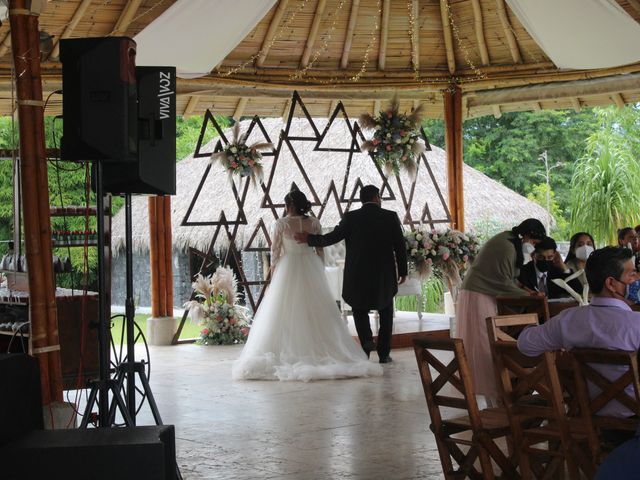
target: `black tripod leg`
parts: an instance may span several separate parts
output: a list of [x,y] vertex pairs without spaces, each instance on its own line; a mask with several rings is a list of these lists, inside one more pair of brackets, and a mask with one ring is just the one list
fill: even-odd
[[87,402],[81,423],[79,428],[87,428],[88,424],[92,411],[92,409],[96,401],[98,389],[96,385],[94,384],[91,389],[88,401]]
[[143,389],[146,395],[152,413],[157,426],[158,425],[163,425],[161,417],[147,378],[146,375],[142,369],[139,369],[138,372],[139,377],[143,386]]
[[[116,375],[114,380],[116,384],[117,391],[122,391],[122,387],[124,383],[124,374],[122,370],[119,365],[116,371]],[[109,425],[115,425],[116,409],[117,405],[115,401],[115,396],[111,402],[109,410]]]
[[120,390],[115,382],[110,385],[114,398],[114,399],[117,404],[124,419],[126,427],[134,426],[134,422],[120,393]]

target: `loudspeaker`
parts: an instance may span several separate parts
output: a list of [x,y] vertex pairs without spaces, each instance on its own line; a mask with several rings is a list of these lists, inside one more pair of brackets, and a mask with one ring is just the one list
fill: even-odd
[[136,162],[138,158],[137,125],[137,91],[135,67],[136,44],[132,39],[125,37],[66,39],[60,40],[60,59],[62,63],[63,85],[63,136],[61,140],[61,156],[63,160],[98,160],[106,162]]
[[43,419],[40,389],[40,374],[37,359],[26,354],[0,354],[0,446],[30,431],[43,428]]
[[176,67],[154,67],[136,67],[138,99],[138,161],[127,165],[103,164],[103,191],[115,194],[164,194],[175,195],[176,189]]

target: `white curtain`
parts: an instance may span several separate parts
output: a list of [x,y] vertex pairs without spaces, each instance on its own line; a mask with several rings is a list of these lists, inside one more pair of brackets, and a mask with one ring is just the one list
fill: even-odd
[[640,25],[631,17],[613,0],[507,0],[510,7],[527,31],[557,67],[569,69],[588,69],[605,68],[629,64],[640,61]]
[[137,45],[136,64],[142,66],[176,66],[179,78],[192,78],[206,75],[232,51],[252,30],[269,11],[277,0],[179,0],[168,9],[135,37]]

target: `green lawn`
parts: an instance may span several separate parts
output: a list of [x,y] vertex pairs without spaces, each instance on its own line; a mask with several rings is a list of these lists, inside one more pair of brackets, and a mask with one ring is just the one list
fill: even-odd
[[[201,326],[200,327],[191,323],[190,319],[187,319],[182,330],[180,339],[198,338]],[[117,316],[112,322],[113,324],[111,330],[114,341],[117,345],[121,341],[123,318],[122,316]],[[146,314],[139,314],[135,316],[135,321],[145,336],[147,335],[146,322],[150,315]],[[176,329],[181,318],[176,318]],[[141,343],[142,340],[140,336],[136,343]]]

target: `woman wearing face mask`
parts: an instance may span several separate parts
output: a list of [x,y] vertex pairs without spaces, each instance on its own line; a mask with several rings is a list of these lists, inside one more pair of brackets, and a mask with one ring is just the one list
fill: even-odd
[[[595,243],[592,236],[586,232],[578,232],[571,237],[569,251],[565,259],[566,266],[574,273],[580,270],[584,270],[586,265],[586,261],[595,248]],[[583,286],[587,284],[586,275],[579,277],[579,278]]]
[[518,271],[529,258],[537,243],[546,236],[544,225],[537,219],[528,219],[512,229],[498,234],[487,241],[482,247],[465,277],[457,301],[456,310],[457,336],[463,339],[475,387],[477,393],[486,396],[490,404],[498,397],[486,326],[486,318],[497,315],[496,297],[500,295],[528,295],[528,292],[518,287],[516,283]]

